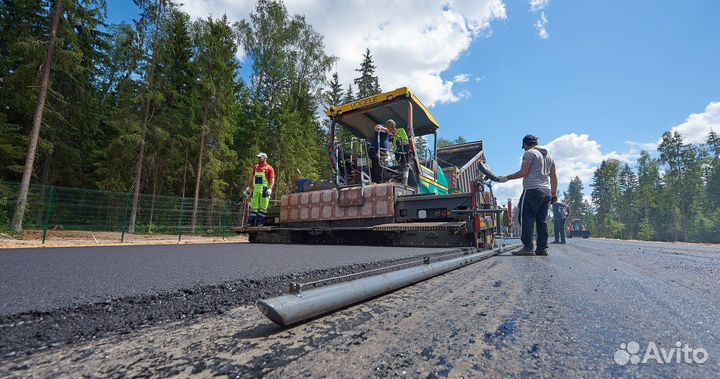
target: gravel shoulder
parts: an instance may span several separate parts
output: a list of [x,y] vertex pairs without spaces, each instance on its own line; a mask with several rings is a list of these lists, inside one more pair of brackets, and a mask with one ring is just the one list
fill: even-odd
[[48,230],[45,243],[43,243],[43,230],[24,230],[18,238],[0,232],[0,249],[69,247],[127,246],[138,245],[175,245],[209,243],[248,243],[247,235],[237,235],[233,233],[228,233],[224,236],[220,235],[213,236],[197,235],[138,234],[98,231],[100,232],[65,230]]

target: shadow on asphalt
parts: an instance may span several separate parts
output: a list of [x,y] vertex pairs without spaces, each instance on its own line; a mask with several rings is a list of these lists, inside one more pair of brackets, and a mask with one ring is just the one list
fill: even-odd
[[266,322],[244,330],[237,333],[233,336],[234,339],[238,339],[242,340],[247,339],[251,339],[264,337],[268,337],[281,332],[285,331],[288,327],[282,327],[278,325],[271,322]]

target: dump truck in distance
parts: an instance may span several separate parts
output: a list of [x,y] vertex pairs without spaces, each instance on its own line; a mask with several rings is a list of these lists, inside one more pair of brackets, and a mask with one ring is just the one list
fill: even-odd
[[584,238],[589,238],[591,234],[587,227],[583,223],[581,219],[573,219],[567,227],[567,238],[579,237]]

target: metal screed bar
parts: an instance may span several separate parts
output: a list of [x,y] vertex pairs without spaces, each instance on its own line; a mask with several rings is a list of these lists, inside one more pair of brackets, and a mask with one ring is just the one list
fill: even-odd
[[522,243],[510,246],[503,247],[450,259],[430,263],[395,271],[367,277],[346,282],[263,300],[258,301],[257,305],[261,312],[271,320],[282,326],[293,325],[324,314],[331,312],[430,278],[485,259],[504,252],[513,251],[522,247]]

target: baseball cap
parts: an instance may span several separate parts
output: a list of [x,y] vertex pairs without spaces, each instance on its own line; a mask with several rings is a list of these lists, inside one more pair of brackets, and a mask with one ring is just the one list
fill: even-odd
[[538,138],[532,135],[529,134],[523,137],[523,146],[520,147],[523,148],[525,144],[532,145],[537,145],[538,143]]
[[262,152],[259,153],[255,156],[259,158],[263,158],[267,159],[267,154]]

